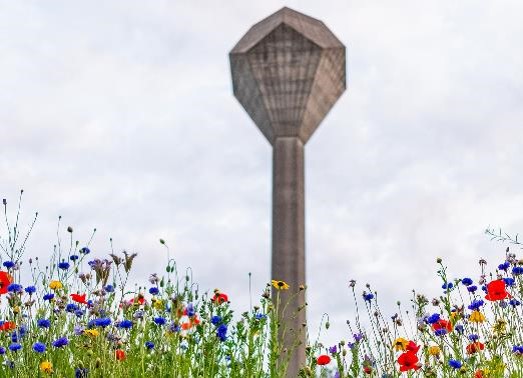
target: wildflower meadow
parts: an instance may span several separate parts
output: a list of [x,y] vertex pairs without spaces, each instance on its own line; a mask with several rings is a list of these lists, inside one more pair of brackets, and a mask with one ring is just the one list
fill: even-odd
[[[276,277],[262,290],[256,305],[241,314],[234,314],[229,304],[234,299],[218,289],[200,293],[189,274],[179,272],[175,260],[170,258],[168,243],[160,238],[161,248],[167,249],[164,274],[151,273],[148,287],[139,287],[128,281],[129,275],[139,256],[135,253],[112,251],[104,256],[90,249],[92,238],[84,243],[75,241],[73,228],[59,226],[59,232],[67,236],[67,242],[58,242],[50,262],[24,256],[37,215],[22,234],[19,210],[14,220],[7,217],[7,201],[3,200],[6,234],[1,236],[0,307],[0,377],[15,377],[281,377],[286,377],[286,357],[291,355],[279,342],[279,301],[272,302],[271,291],[300,290],[307,288],[293,288]],[[302,377],[474,377],[523,377],[523,338],[521,298],[523,291],[523,262],[507,247],[490,271],[486,260],[479,259],[479,274],[465,272],[459,277],[449,277],[443,259],[437,259],[435,285],[441,286],[441,296],[431,299],[414,290],[408,306],[397,301],[397,313],[384,315],[378,302],[378,295],[368,284],[361,292],[354,280],[347,281],[347,291],[354,299],[356,318],[347,321],[349,332],[335,345],[323,345],[320,341],[310,342],[307,348],[307,365],[299,372]],[[487,229],[490,238],[511,245],[520,245],[519,239]]]

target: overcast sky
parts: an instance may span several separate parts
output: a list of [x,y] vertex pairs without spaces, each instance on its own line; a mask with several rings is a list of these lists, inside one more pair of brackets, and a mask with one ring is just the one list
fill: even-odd
[[0,197],[8,199],[12,211],[20,189],[24,188],[23,223],[28,224],[36,210],[41,214],[28,248],[28,256],[49,256],[54,245],[57,217],[75,229],[75,239],[85,241],[96,226],[93,254],[102,257],[109,251],[109,238],[113,237],[116,250],[138,251],[136,281],[163,270],[165,253],[157,239],[165,238],[180,267],[191,267],[202,290],[223,289],[239,312],[248,309],[248,271],[253,273],[253,297],[257,297],[270,277],[272,155],[270,146],[232,94],[228,52],[252,25],[286,5],[325,22],[347,47],[348,89],[306,145],[306,235],[309,318],[314,336],[321,313],[330,313],[332,327],[323,338],[329,343],[349,336],[344,322],[354,315],[348,289],[348,279],[357,279],[359,293],[367,281],[380,293],[382,306],[392,312],[397,299],[407,303],[413,287],[430,295],[441,293],[434,260],[441,255],[449,264],[450,277],[478,276],[477,260],[484,256],[493,264],[502,261],[504,247],[483,235],[487,226],[501,227],[511,234],[523,231],[522,153],[523,129],[523,31],[521,2],[385,0],[331,1],[130,1],[0,1]]

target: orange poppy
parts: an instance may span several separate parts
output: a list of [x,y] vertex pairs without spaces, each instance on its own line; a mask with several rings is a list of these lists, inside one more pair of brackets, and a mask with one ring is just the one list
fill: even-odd
[[7,322],[3,322],[0,326],[0,330],[3,331],[8,331],[12,330],[16,328],[16,324],[14,322],[6,321]]
[[115,358],[120,361],[122,361],[126,359],[126,355],[124,350],[120,349],[117,349],[115,352]]

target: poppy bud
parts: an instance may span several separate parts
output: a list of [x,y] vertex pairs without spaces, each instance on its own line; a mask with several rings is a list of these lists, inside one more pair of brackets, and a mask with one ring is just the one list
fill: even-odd
[[72,233],[73,232],[73,228],[70,226],[67,227],[67,232]]

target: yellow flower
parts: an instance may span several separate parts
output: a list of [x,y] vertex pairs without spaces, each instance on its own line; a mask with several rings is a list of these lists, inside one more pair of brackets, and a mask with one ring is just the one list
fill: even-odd
[[51,362],[47,361],[43,361],[40,365],[40,370],[43,372],[48,373],[52,373],[53,371],[53,366]]
[[84,329],[84,334],[89,335],[87,336],[93,337],[93,338],[98,336],[99,335],[99,331],[95,329],[86,329],[85,331]]
[[493,331],[497,334],[504,334],[506,330],[506,321],[502,319],[498,319],[495,323],[493,327]]
[[428,350],[429,354],[432,356],[439,356],[439,355],[441,351],[439,346],[430,346]]
[[57,280],[54,280],[50,282],[49,287],[53,290],[58,290],[62,288],[63,288],[63,286],[61,282]]
[[471,314],[469,318],[470,323],[471,322],[478,323],[483,323],[486,319],[484,315],[480,311],[476,310],[474,310]]
[[152,299],[153,307],[159,310],[162,310],[164,308],[163,301],[159,299]]
[[285,290],[289,289],[289,285],[285,282],[284,281],[272,280],[272,284],[276,289],[281,290]]
[[408,346],[409,342],[407,339],[400,337],[395,340],[393,346],[394,347],[396,351],[405,351],[407,346]]

